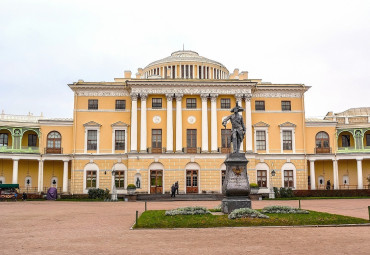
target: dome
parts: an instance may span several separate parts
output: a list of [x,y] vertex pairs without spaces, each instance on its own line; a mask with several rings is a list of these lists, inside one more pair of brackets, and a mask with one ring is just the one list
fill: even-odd
[[210,64],[218,66],[222,68],[226,68],[224,65],[219,62],[200,56],[197,52],[188,50],[184,50],[180,51],[176,51],[171,54],[171,56],[155,61],[146,66],[145,69],[149,68],[152,66],[157,66],[157,65],[173,63],[179,62],[183,63],[188,62],[195,62],[205,64]]

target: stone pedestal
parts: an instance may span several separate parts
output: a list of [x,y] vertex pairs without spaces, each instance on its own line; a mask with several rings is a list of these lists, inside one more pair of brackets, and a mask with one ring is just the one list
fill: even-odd
[[226,169],[226,174],[223,186],[223,192],[226,196],[222,201],[222,207],[221,209],[223,213],[229,213],[235,209],[244,208],[251,208],[251,202],[248,196],[250,193],[250,187],[248,178],[247,173],[247,167],[248,161],[243,153],[231,153],[225,161]]

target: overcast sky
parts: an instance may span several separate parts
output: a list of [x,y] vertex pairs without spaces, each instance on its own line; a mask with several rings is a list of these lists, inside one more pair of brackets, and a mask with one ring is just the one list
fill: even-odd
[[81,79],[88,81],[112,81],[116,77],[123,77],[124,70],[131,70],[134,75],[139,67],[145,67],[148,63],[168,56],[174,51],[182,49],[193,50],[205,57],[221,62],[232,72],[235,68],[249,72],[249,78],[257,78],[274,83],[301,83],[312,87],[305,95],[306,117],[322,117],[329,111],[340,112],[353,107],[369,107],[370,73],[370,1],[311,1],[224,1],[173,1],[135,1],[25,0],[0,0],[0,109],[11,114],[43,113],[47,117],[72,117],[73,105],[73,94],[67,85]]

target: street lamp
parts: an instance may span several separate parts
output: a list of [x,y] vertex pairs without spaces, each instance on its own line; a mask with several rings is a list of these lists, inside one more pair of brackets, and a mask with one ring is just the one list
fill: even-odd
[[271,163],[271,168],[272,168],[271,172],[270,185],[270,189],[269,198],[271,199],[275,199],[275,194],[273,188],[272,181],[272,177],[274,177],[276,173],[274,169],[273,168],[273,163]]
[[115,177],[116,171],[114,170],[112,170],[113,187],[111,198],[112,201],[117,201],[117,194],[115,182]]

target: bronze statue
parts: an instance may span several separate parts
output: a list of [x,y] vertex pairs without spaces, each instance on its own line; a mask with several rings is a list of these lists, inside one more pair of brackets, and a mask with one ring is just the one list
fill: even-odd
[[231,141],[233,144],[233,153],[239,153],[240,147],[241,144],[244,138],[245,132],[245,128],[243,118],[243,117],[238,113],[243,111],[244,109],[239,106],[237,102],[235,107],[231,110],[231,112],[235,113],[227,117],[223,120],[222,124],[226,129],[226,125],[229,120],[230,120],[232,125],[231,136]]

